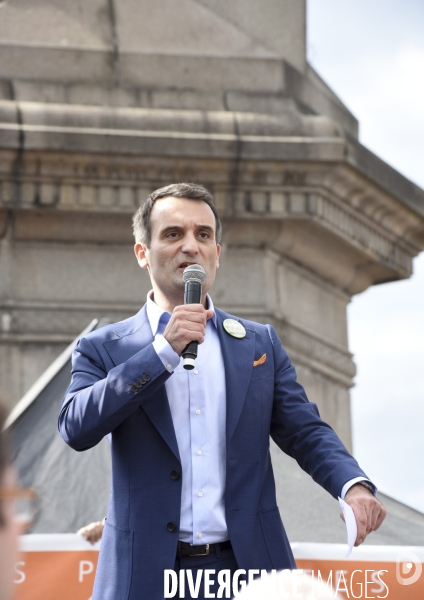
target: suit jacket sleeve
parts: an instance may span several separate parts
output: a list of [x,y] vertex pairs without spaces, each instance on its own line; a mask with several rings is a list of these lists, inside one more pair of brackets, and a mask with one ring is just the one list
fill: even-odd
[[296,460],[303,470],[310,474],[312,478],[336,498],[340,495],[343,486],[347,481],[360,476],[369,479],[365,473],[361,470],[356,460],[352,457],[330,425],[321,420],[317,406],[309,401],[303,388],[296,379],[296,372],[273,327],[267,326],[273,347],[275,370],[274,399],[270,432],[273,439],[282,450]]
[[[151,343],[142,349],[126,361],[108,370],[94,344],[88,338],[82,338],[75,348],[72,359],[72,380],[65,396],[59,418],[59,432],[66,443],[76,450],[82,451],[92,447],[101,441],[103,437],[111,432],[118,426],[164,383],[170,375],[157,355]],[[146,375],[149,379],[141,386],[135,389],[135,384]]]

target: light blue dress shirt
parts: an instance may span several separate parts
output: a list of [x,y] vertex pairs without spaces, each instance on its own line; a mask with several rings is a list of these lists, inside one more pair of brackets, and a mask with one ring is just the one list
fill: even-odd
[[[152,290],[147,296],[147,314],[154,338],[153,346],[163,364],[172,375],[165,384],[179,450],[182,467],[182,486],[180,532],[179,539],[194,545],[221,542],[229,539],[225,516],[224,496],[225,492],[226,438],[226,403],[225,370],[217,329],[216,315],[207,321],[205,341],[199,344],[195,370],[184,370],[181,358],[162,335],[172,314],[161,309],[152,299]],[[344,498],[349,488],[365,478],[357,477],[345,483],[340,496]],[[208,308],[214,310],[213,302],[208,294]]]
[[[180,530],[179,539],[194,545],[224,541],[229,539],[226,522],[224,500],[225,487],[226,443],[226,404],[225,371],[219,339],[216,327],[216,315],[207,321],[205,339],[199,346],[195,369],[187,370],[183,368],[182,360],[165,339],[162,334],[171,315],[155,304],[149,294],[147,302],[147,314],[154,337],[153,346],[164,365],[172,374],[165,384],[179,450],[182,467],[182,485]],[[211,299],[208,295],[208,309],[215,310]]]

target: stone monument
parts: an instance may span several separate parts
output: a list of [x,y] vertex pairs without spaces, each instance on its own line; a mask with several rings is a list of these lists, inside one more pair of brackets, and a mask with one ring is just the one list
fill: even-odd
[[0,6],[0,393],[13,406],[47,366],[95,316],[120,320],[138,311],[150,286],[147,275],[140,272],[132,253],[131,214],[154,188],[178,181],[199,181],[214,192],[224,225],[223,260],[213,292],[215,304],[237,315],[275,325],[312,400],[318,403],[322,415],[350,447],[349,389],[356,371],[347,340],[346,307],[352,296],[375,284],[410,277],[413,257],[424,248],[424,192],[358,143],[358,122],[306,61],[305,0],[136,0],[74,0],[6,0]]

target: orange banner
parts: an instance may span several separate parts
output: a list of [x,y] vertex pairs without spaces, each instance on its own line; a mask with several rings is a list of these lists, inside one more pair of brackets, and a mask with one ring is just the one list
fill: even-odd
[[79,551],[58,551],[46,552],[25,552],[16,568],[16,600],[69,600],[87,600],[91,597],[98,557],[98,553]]
[[389,562],[375,562],[369,563],[361,561],[351,561],[347,564],[343,561],[324,561],[303,559],[296,561],[298,567],[313,577],[315,581],[322,581],[345,598],[388,598],[392,600],[424,600],[424,576],[416,582],[410,586],[399,583],[396,576],[396,564]]
[[95,574],[98,560],[99,544],[92,546],[80,536],[62,534],[42,535],[36,534],[21,537],[21,553],[15,569],[15,600],[89,600],[92,594]]
[[[292,546],[298,568],[302,569],[318,581],[322,581],[335,590],[344,598],[358,598],[362,599],[385,598],[392,600],[424,600],[424,577],[423,573],[424,547],[363,546],[354,549],[351,557],[345,558],[347,546],[334,544],[320,544],[294,543]],[[98,558],[99,544],[93,546],[77,535],[58,534],[44,535],[36,534],[21,537],[21,553],[15,573],[16,600],[90,600]]]
[[358,598],[362,599],[381,598],[388,598],[392,600],[424,600],[424,576],[423,572],[424,554],[424,547],[378,546],[368,545],[354,548],[351,556],[346,558],[347,546],[335,544],[294,543],[292,547],[298,568],[302,569],[316,580],[320,580],[329,585],[344,598]]

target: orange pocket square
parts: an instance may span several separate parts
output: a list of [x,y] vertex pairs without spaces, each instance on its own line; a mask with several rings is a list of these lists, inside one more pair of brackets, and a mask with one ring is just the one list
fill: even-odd
[[265,363],[266,359],[266,353],[259,358],[259,359],[254,361],[253,363],[253,367],[259,366],[260,365],[264,363]]

